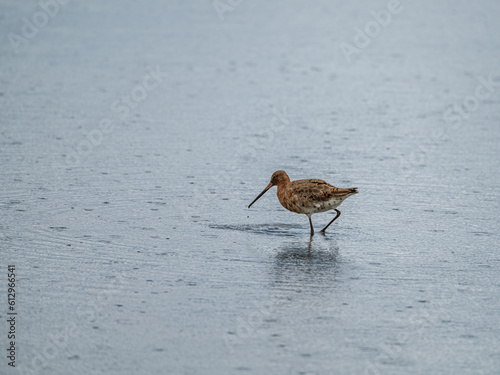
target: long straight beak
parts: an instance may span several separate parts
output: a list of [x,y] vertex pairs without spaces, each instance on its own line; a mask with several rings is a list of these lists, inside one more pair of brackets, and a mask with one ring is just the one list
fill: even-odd
[[269,183],[267,187],[258,195],[248,207],[249,208],[264,194],[274,185],[271,183]]

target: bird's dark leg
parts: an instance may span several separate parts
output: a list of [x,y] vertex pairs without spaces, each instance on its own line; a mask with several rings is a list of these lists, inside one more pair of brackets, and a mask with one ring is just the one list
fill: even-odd
[[310,236],[313,236],[314,234],[314,230],[311,219],[311,215],[307,215],[309,220],[310,226]]
[[324,234],[327,228],[340,216],[341,212],[339,210],[335,209],[335,210],[337,213],[337,214],[332,220],[332,221],[325,226],[320,232]]

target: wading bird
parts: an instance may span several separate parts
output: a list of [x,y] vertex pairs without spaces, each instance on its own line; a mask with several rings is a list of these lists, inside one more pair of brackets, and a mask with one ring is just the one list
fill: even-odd
[[254,200],[248,207],[249,208],[265,193],[272,187],[276,185],[278,187],[277,192],[278,199],[284,208],[295,213],[304,214],[308,217],[310,225],[310,235],[314,236],[314,231],[311,219],[311,215],[317,213],[335,210],[337,214],[320,232],[324,234],[327,228],[339,217],[341,213],[337,208],[346,198],[357,193],[357,188],[338,188],[318,179],[308,179],[292,181],[283,169],[274,172],[268,185]]

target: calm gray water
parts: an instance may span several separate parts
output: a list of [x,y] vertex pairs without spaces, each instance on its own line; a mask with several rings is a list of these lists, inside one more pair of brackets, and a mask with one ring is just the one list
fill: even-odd
[[[1,374],[306,374],[500,374],[500,256],[499,252],[500,142],[500,3],[496,1],[403,1],[395,7],[386,1],[139,1],[71,1],[42,11],[40,4],[5,0],[0,10],[0,146],[0,264]],[[319,233],[310,241],[307,218],[282,209],[272,189],[250,209],[246,208],[278,169],[285,169],[292,179],[320,178],[340,187],[358,186],[360,193],[347,199],[340,207],[342,215],[323,237]],[[16,369],[7,365],[7,264],[16,265]],[[333,217],[331,212],[312,216],[317,231]],[[361,36],[355,27],[372,35]]]

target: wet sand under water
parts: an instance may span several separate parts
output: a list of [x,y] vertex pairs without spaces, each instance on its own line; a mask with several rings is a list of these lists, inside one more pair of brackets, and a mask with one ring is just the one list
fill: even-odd
[[[500,372],[499,340],[500,294],[499,267],[499,92],[496,88],[471,111],[449,123],[444,111],[474,95],[482,77],[498,76],[499,5],[495,1],[457,2],[449,6],[429,1],[403,3],[403,10],[353,61],[347,62],[338,46],[342,42],[352,42],[355,26],[364,27],[371,13],[387,5],[362,0],[347,4],[288,2],[242,2],[221,21],[211,3],[147,2],[69,3],[16,54],[7,40],[0,48],[1,63],[0,186],[0,267],[16,264],[18,284],[18,367],[8,370],[14,374],[428,374],[495,374]],[[318,233],[310,240],[307,217],[287,212],[279,204],[274,187],[250,209],[246,208],[278,169],[285,169],[292,179],[319,178],[339,187],[358,186],[360,192],[340,205],[341,215],[324,236]],[[38,6],[9,2],[3,13],[2,35],[21,30],[23,17],[32,17]],[[159,66],[161,74],[144,99],[127,104],[122,98],[140,98],[142,83]],[[318,231],[333,217],[331,213],[312,215]],[[113,120],[112,130],[98,126],[104,118]],[[0,361],[0,374],[8,367],[5,356]],[[5,308],[0,308],[0,319],[7,319]],[[83,146],[94,136],[90,149]]]

